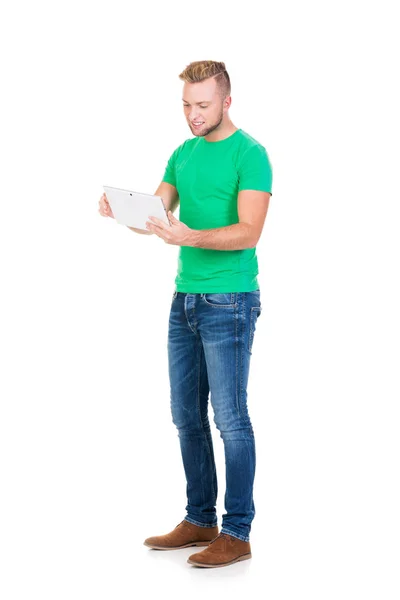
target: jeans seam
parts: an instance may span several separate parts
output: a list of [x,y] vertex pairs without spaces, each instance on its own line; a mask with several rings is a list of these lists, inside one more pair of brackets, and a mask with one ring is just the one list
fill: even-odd
[[243,375],[243,353],[244,341],[243,337],[245,332],[244,322],[244,318],[246,313],[246,294],[243,294],[242,311],[241,319],[240,320],[242,329],[239,343],[240,355],[240,360],[239,383],[239,393],[238,408],[239,416],[242,416],[242,395],[243,389],[242,391]]
[[[236,366],[235,364],[236,372],[236,404],[238,413],[240,414],[239,399],[240,391],[239,372],[240,370],[238,366],[239,362],[240,342],[240,338],[238,335],[238,323],[240,319],[240,307],[235,315],[235,333],[236,355]],[[239,390],[238,388],[239,385]],[[240,302],[239,305],[240,306]]]
[[193,333],[197,334],[197,332],[193,329],[188,317],[187,310],[186,297],[184,300],[184,310],[187,323],[189,327]]
[[[205,431],[200,408],[200,379],[201,357],[201,349],[198,355],[198,375],[197,398],[197,406],[200,423],[204,436],[206,442],[207,450],[209,455],[210,461],[211,463],[211,450],[208,441],[206,431]],[[199,341],[200,347],[202,343],[200,338],[199,337]],[[214,504],[216,500],[217,499],[214,499]]]
[[[201,359],[200,361],[201,353],[201,349],[198,354],[197,377],[197,412],[199,416],[200,424],[203,431],[206,442],[208,453],[211,459],[211,454],[210,447],[208,443],[206,432],[204,428],[203,419],[201,418],[200,401],[200,373]],[[200,346],[201,344],[201,340],[199,340]]]
[[258,313],[259,316],[261,313],[262,307],[260,306],[253,306],[252,308],[251,306],[250,319],[250,327],[248,345],[248,349],[251,354],[252,350],[254,334],[254,321],[255,315],[254,311],[256,310],[260,311]]

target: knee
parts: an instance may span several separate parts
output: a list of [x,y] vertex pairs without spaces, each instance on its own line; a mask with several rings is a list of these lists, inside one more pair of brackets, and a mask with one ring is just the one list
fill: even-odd
[[195,409],[190,410],[186,408],[179,403],[175,402],[171,402],[171,411],[172,421],[176,427],[180,432],[194,433],[202,429],[201,422],[199,418]]
[[220,437],[225,440],[236,439],[243,437],[247,438],[254,435],[252,425],[248,414],[242,414],[237,411],[235,413],[225,414],[221,414],[215,413],[214,420],[216,426],[220,433]]

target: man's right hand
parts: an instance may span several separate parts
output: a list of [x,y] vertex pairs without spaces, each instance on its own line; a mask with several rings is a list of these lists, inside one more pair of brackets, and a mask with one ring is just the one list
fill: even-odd
[[114,218],[114,216],[111,208],[108,201],[105,193],[104,192],[99,201],[99,212],[102,216]]

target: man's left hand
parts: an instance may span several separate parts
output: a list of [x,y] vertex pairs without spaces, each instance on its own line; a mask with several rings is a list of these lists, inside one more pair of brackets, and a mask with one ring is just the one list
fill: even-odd
[[168,244],[183,246],[187,246],[191,245],[194,231],[188,227],[183,223],[174,217],[172,211],[168,211],[167,215],[171,225],[168,225],[159,219],[153,216],[148,217],[149,221],[146,224],[146,228],[164,240]]

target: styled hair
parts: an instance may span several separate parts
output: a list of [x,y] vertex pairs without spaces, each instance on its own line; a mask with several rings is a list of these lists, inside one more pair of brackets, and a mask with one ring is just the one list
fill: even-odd
[[231,94],[231,88],[230,79],[225,67],[224,62],[220,62],[208,60],[203,61],[198,61],[192,62],[180,73],[179,78],[188,83],[193,83],[200,82],[211,77],[216,78],[217,90],[222,99]]

